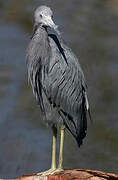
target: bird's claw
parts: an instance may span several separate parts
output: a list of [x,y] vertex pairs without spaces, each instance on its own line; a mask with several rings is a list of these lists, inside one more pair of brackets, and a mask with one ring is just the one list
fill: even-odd
[[57,169],[52,168],[48,170],[43,172],[37,173],[37,175],[45,176],[50,174]]
[[38,173],[36,174],[38,175],[45,176],[50,175],[54,175],[52,174],[58,173],[65,170],[62,170],[64,169],[58,168],[56,169],[50,169],[46,171]]
[[64,171],[62,168],[58,168],[54,170],[53,173],[53,174],[58,173]]

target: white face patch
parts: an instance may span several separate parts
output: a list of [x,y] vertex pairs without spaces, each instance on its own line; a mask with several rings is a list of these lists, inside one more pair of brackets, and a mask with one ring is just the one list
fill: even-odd
[[[34,15],[35,20],[37,22],[41,20],[41,18],[43,18],[43,16],[49,16],[52,17],[53,14],[52,11],[50,8],[46,6],[40,6],[35,10],[35,14]],[[42,16],[42,17],[41,17]]]
[[53,28],[58,35],[60,35],[60,33],[58,29],[58,28],[57,24],[56,26],[52,19],[52,15],[53,15],[52,11],[49,7],[45,6],[41,6],[37,8],[34,15],[36,25],[37,24],[41,24],[46,26],[49,27]]

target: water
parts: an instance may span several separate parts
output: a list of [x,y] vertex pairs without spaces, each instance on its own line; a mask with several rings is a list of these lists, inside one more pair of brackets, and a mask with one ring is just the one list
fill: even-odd
[[25,50],[30,39],[32,24],[32,15],[33,11],[37,5],[44,4],[51,6],[55,13],[55,22],[59,25],[62,35],[67,43],[80,58],[80,62],[85,73],[89,88],[88,90],[93,120],[94,120],[94,124],[88,123],[88,134],[84,141],[84,144],[79,150],[73,138],[68,132],[66,133],[64,153],[64,168],[88,168],[101,170],[118,173],[118,135],[117,131],[118,127],[118,115],[117,111],[118,107],[118,60],[118,44],[117,46],[118,38],[117,34],[118,30],[118,6],[117,1],[89,0],[88,1],[82,0],[76,0],[73,2],[67,0],[63,1],[62,0],[53,2],[50,0],[46,1],[40,0],[35,1],[25,0],[20,1],[12,0],[13,1],[7,0],[5,1],[0,1],[0,178],[12,178],[24,174],[33,173],[50,168],[51,152],[51,132],[42,122],[40,117],[39,108],[34,99],[30,85],[27,82],[27,72],[25,58]]

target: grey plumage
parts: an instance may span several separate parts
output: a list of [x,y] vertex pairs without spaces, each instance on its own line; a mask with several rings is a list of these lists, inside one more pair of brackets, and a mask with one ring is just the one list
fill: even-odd
[[[67,128],[72,134],[76,139],[79,146],[82,144],[82,139],[86,136],[87,124],[87,119],[86,115],[89,108],[88,106],[87,93],[86,94],[87,88],[83,72],[77,58],[74,54],[71,49],[67,47],[63,41],[60,36],[53,34],[48,34],[48,27],[52,27],[56,31],[57,27],[49,17],[52,17],[52,12],[49,7],[44,6],[40,6],[35,12],[35,20],[34,31],[33,36],[27,50],[27,55],[28,75],[29,79],[30,79],[34,94],[40,106],[41,111],[45,117],[46,113],[45,106],[43,95],[44,94],[48,101],[51,106],[56,109],[59,114],[63,120],[63,122]],[[52,124],[58,125],[58,121],[53,120]],[[45,20],[47,15],[47,22]],[[44,14],[44,20],[42,16],[43,16]]]

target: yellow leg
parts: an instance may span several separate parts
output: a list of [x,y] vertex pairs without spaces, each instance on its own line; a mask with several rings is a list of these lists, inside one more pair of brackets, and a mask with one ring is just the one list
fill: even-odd
[[56,149],[57,135],[57,128],[54,127],[52,128],[53,132],[53,137],[52,150],[52,160],[51,169],[56,169]]
[[64,138],[65,126],[63,125],[61,126],[60,135],[60,145],[59,158],[58,168],[54,170],[52,174],[61,172],[62,170],[63,172],[63,165],[62,167],[63,161],[63,156],[64,142]]
[[54,127],[52,128],[53,132],[53,136],[52,151],[52,158],[51,169],[50,169],[47,171],[40,173],[39,174],[39,175],[44,176],[51,174],[57,173],[61,171],[63,171],[62,165],[63,163],[63,156],[64,142],[64,138],[65,126],[63,125],[61,126],[60,135],[60,144],[59,159],[58,167],[56,170],[56,149],[57,133],[57,128]]
[[62,169],[63,161],[63,156],[64,142],[64,137],[65,127],[63,124],[61,127],[61,131],[60,134],[61,132],[60,137],[60,146],[59,159],[58,169],[62,170],[63,168]]
[[56,149],[57,135],[57,128],[56,127],[52,127],[53,135],[52,148],[52,158],[51,169],[48,170],[43,172],[38,173],[38,175],[45,176],[51,174],[53,174],[53,171],[57,170],[56,169]]

